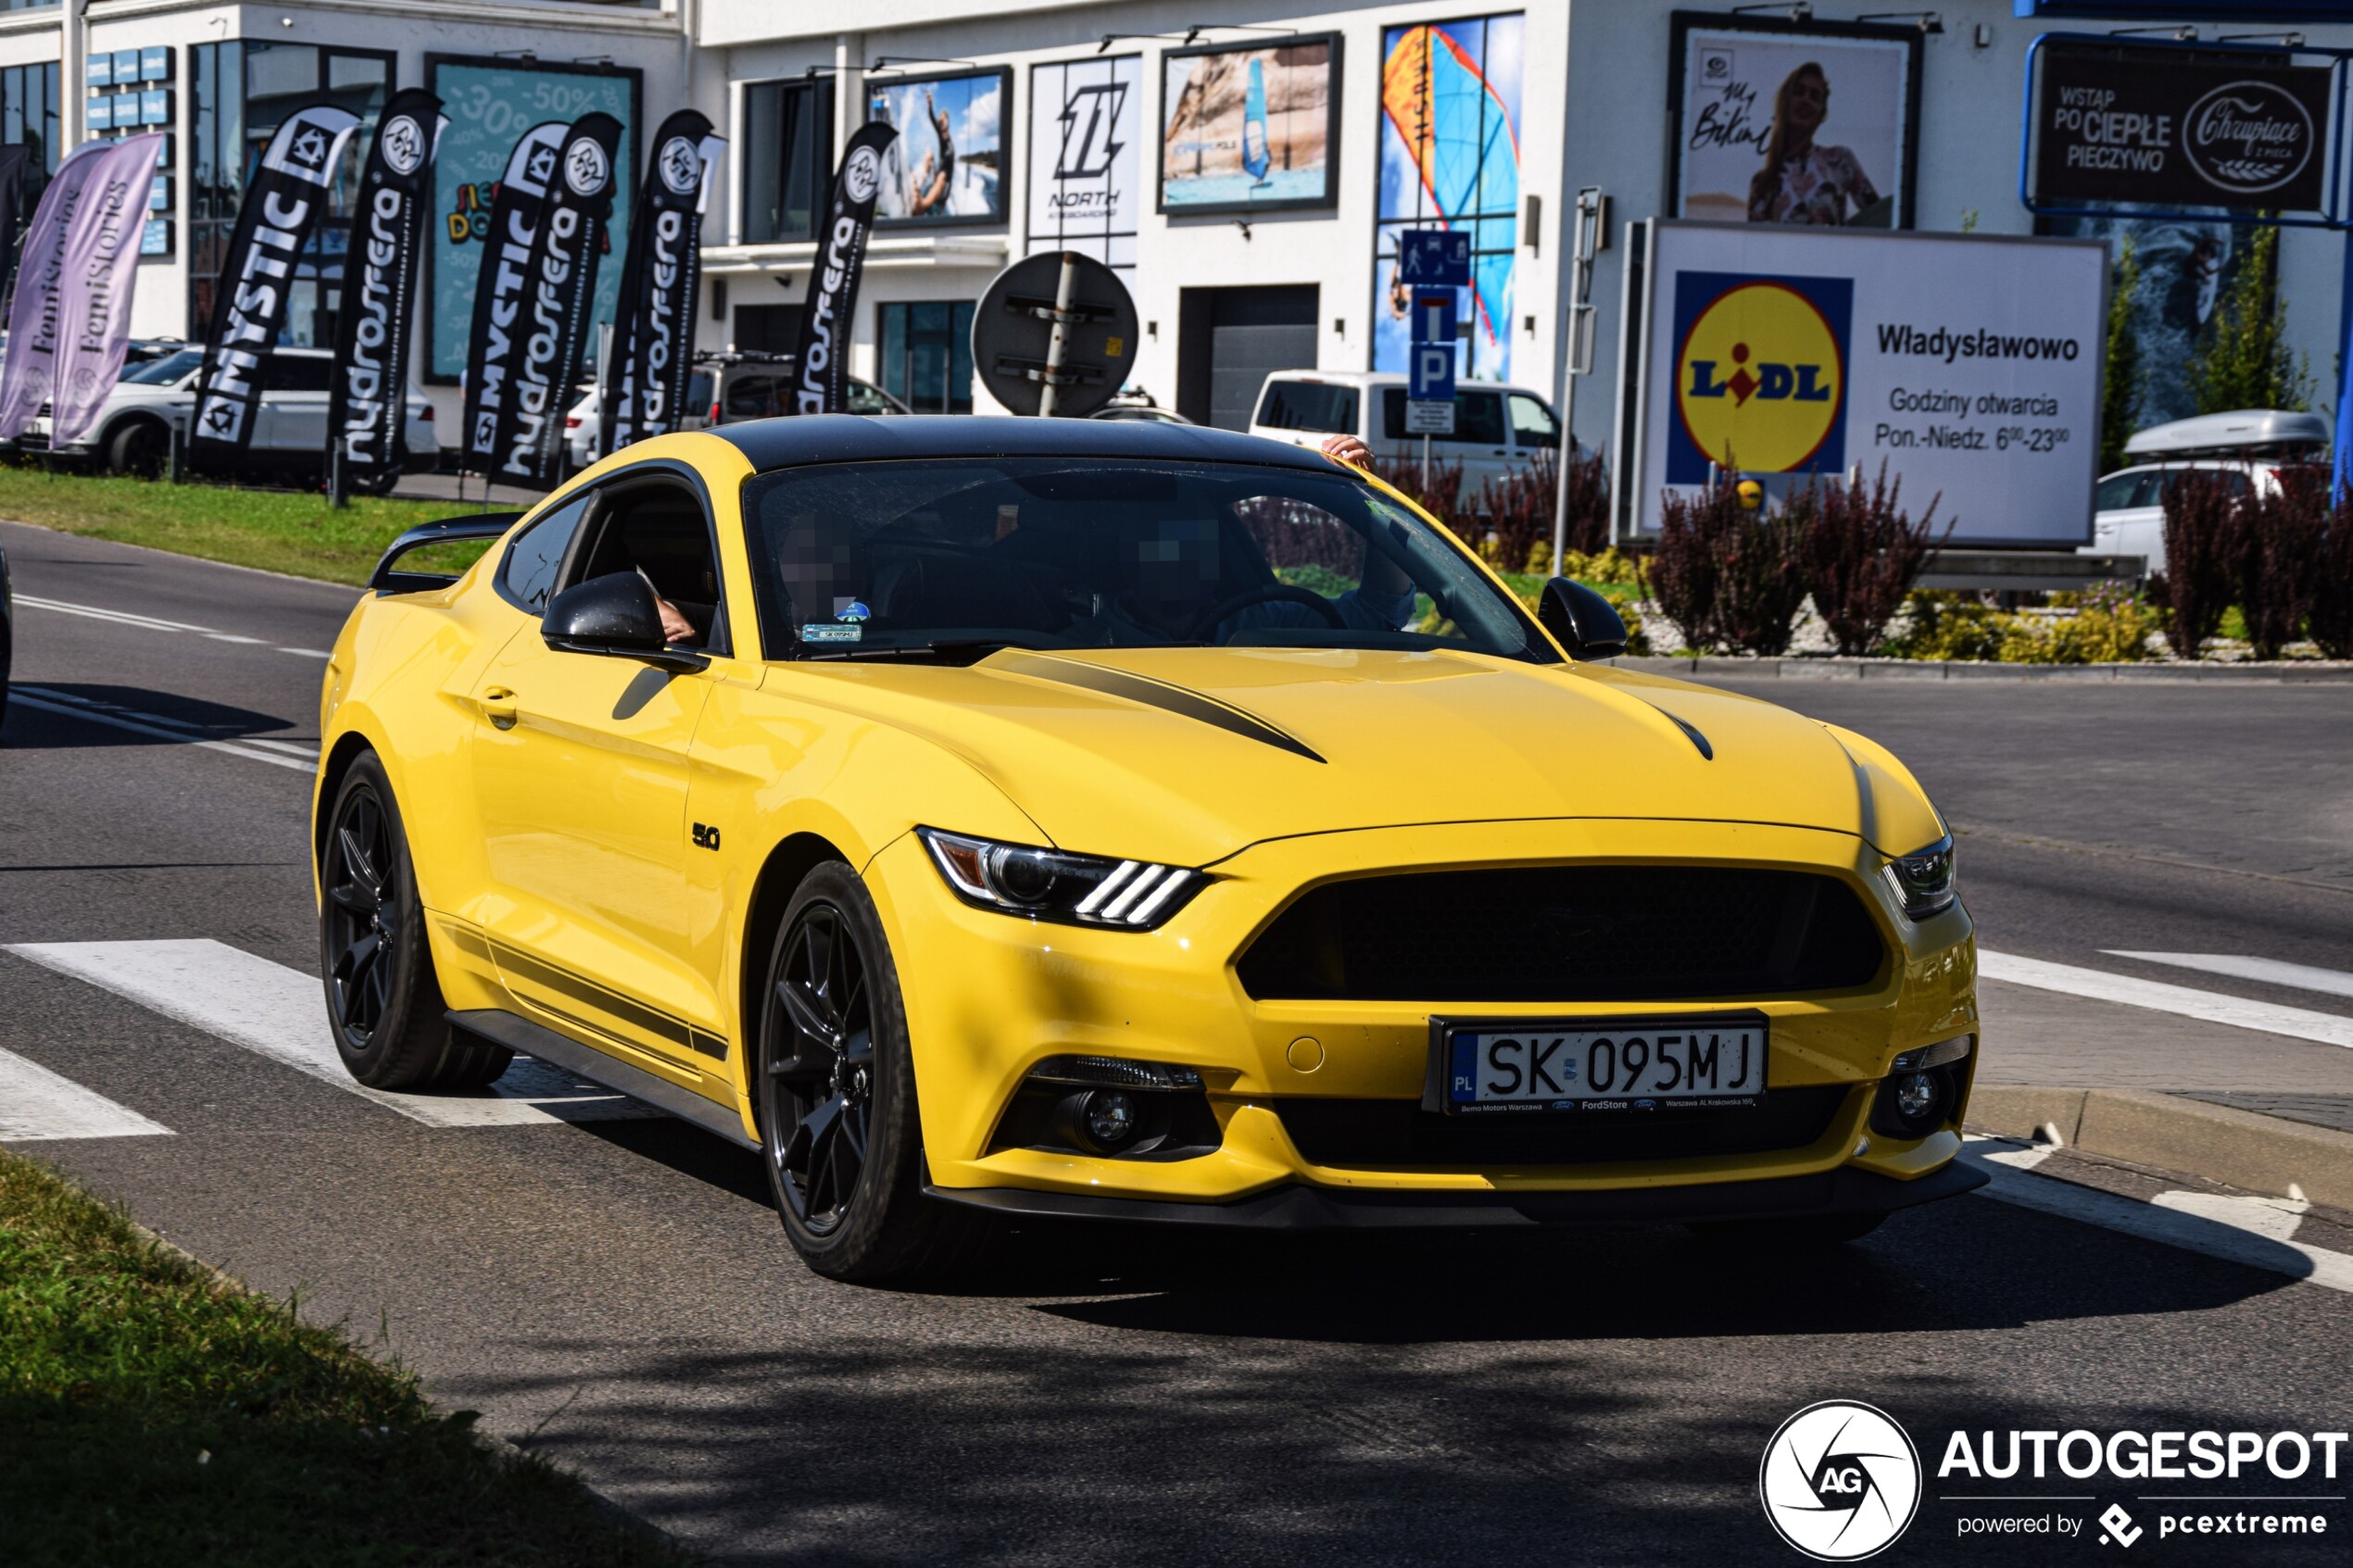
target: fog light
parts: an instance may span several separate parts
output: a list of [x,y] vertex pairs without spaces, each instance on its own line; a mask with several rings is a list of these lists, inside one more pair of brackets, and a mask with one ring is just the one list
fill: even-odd
[[1124,1091],[1108,1090],[1093,1092],[1087,1096],[1082,1114],[1085,1130],[1090,1140],[1108,1149],[1121,1147],[1132,1138],[1139,1124],[1138,1109],[1132,1098]]
[[1894,1101],[1897,1110],[1908,1122],[1925,1121],[1936,1107],[1939,1092],[1937,1077],[1930,1072],[1916,1072],[1898,1080],[1895,1089]]

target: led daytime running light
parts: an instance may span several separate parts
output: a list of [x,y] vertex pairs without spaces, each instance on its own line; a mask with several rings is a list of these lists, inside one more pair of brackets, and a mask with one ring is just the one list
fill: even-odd
[[1186,868],[1075,854],[1041,847],[1005,844],[924,828],[917,832],[950,886],[968,903],[1005,912],[1068,922],[1133,930],[1150,929],[1170,916],[1209,880],[1203,873]]

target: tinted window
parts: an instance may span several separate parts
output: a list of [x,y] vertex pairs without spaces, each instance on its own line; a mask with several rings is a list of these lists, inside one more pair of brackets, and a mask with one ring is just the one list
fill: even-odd
[[[1495,446],[1504,444],[1503,397],[1495,392],[1459,392],[1455,397],[1454,435],[1436,440]],[[1406,389],[1390,386],[1384,392],[1384,435],[1392,440],[1419,439],[1407,432],[1405,419]]]
[[2095,510],[2104,511],[2123,509],[2135,505],[2134,496],[2147,475],[2137,471],[2128,471],[2108,476],[2098,483],[2095,493]]
[[1358,427],[1358,393],[1355,388],[1329,383],[1271,380],[1265,389],[1255,423],[1277,429],[1318,433],[1355,433]]
[[846,412],[865,416],[887,416],[900,414],[902,410],[886,393],[870,383],[852,378],[847,383]]
[[273,353],[265,362],[263,383],[264,392],[325,393],[329,390],[333,361],[331,357]]
[[748,482],[743,494],[766,656],[974,657],[974,642],[1046,648],[1224,645],[1277,648],[1458,649],[1557,663],[1524,612],[1435,530],[1350,472],[1239,464],[1040,457],[822,464],[769,473]]
[[1555,447],[1559,445],[1559,427],[1550,408],[1540,399],[1525,394],[1511,394],[1508,398],[1513,432],[1516,443],[1523,447],[1536,446]]
[[741,377],[727,385],[724,395],[724,420],[730,420],[774,417],[784,412],[782,401],[783,382],[772,374]]
[[2189,466],[2151,471],[2145,478],[2158,483],[2145,485],[2137,495],[2134,504],[2141,506],[2160,506],[2163,497],[2193,475],[2210,483],[2219,483],[2227,494],[2234,497],[2246,497],[2254,489],[2249,474],[2242,469]]
[[195,372],[202,364],[204,357],[202,350],[189,348],[181,350],[127,370],[120,379],[124,383],[164,385],[171,384]]
[[534,523],[510,545],[497,581],[498,592],[512,604],[535,615],[544,613],[564,556],[589,499],[585,495],[550,512]]

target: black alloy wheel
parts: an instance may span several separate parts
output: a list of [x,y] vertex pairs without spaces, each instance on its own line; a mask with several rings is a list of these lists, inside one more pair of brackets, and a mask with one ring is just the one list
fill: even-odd
[[872,897],[852,868],[837,860],[820,863],[802,880],[776,929],[759,1003],[754,1087],[765,1163],[780,1218],[790,1241],[812,1269],[831,1278],[867,1284],[911,1284],[937,1278],[967,1261],[993,1232],[983,1220],[925,1194],[925,1167],[912,1053],[895,963]]
[[114,473],[152,480],[160,476],[167,465],[170,437],[167,428],[149,418],[136,418],[124,424],[109,442],[108,466]]
[[780,1190],[799,1222],[814,1236],[827,1236],[842,1224],[857,1194],[867,1159],[875,1076],[872,1007],[863,956],[840,910],[824,902],[804,907],[787,934],[769,1004],[783,1016],[771,1025],[770,1040],[790,1039],[789,1052],[772,1057],[767,1067],[773,1123],[784,1135],[773,1149]]
[[337,789],[320,856],[321,969],[329,1019],[341,1057],[356,1079],[373,1087],[410,1091],[479,1088],[504,1073],[513,1053],[450,1027],[434,965],[405,834],[388,781],[375,757],[368,753],[351,763]]

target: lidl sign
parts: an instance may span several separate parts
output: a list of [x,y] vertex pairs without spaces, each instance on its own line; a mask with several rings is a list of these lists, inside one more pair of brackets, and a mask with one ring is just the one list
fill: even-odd
[[1915,513],[1936,498],[1938,520],[1955,520],[1954,543],[2061,546],[2089,542],[2108,262],[2099,242],[1655,220],[1637,226],[1638,266],[1629,269],[1638,361],[1620,416],[1614,515],[1619,538],[1656,529],[1667,494],[1694,495],[1717,469],[1756,479],[1776,497],[1809,479],[1837,483],[1858,469],[1875,479],[1883,462]]

